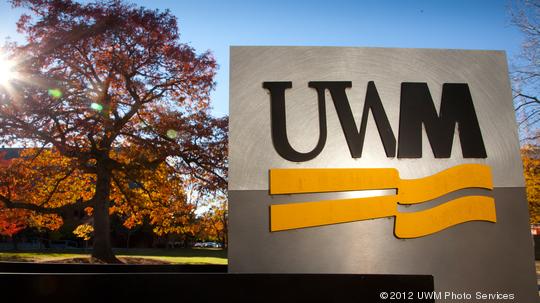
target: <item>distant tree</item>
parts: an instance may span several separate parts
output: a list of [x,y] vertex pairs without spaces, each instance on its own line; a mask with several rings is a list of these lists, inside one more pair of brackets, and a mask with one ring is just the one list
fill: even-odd
[[512,23],[521,31],[524,36],[524,40],[521,46],[521,51],[520,56],[513,61],[512,75],[514,96],[514,105],[516,110],[521,133],[522,141],[526,143],[540,138],[539,125],[540,127],[540,29],[540,1],[536,0],[517,0],[512,2],[511,11]]
[[540,147],[532,145],[524,145],[521,149],[526,187],[527,195],[529,206],[530,220],[531,224],[540,224]]
[[[213,118],[209,113],[209,94],[214,85],[216,63],[209,52],[198,55],[188,45],[180,43],[176,18],[168,11],[151,10],[127,4],[122,1],[99,1],[83,4],[67,0],[11,0],[14,7],[26,7],[32,14],[21,16],[17,25],[28,41],[23,45],[10,45],[6,49],[14,63],[15,79],[0,88],[0,144],[9,145],[17,144],[32,147],[28,155],[18,162],[21,167],[12,167],[0,184],[0,207],[11,209],[25,209],[38,214],[59,214],[73,210],[85,210],[93,216],[93,257],[105,262],[118,262],[111,249],[109,214],[116,212],[129,213],[129,210],[149,209],[159,203],[169,204],[176,186],[165,192],[160,192],[180,176],[190,174],[210,190],[226,187],[227,118]],[[129,220],[136,220],[141,213],[134,211]]]
[[218,196],[215,200],[210,202],[209,209],[203,213],[199,221],[199,225],[198,236],[200,239],[216,241],[222,243],[225,248],[228,244],[228,208],[227,201],[224,196]]

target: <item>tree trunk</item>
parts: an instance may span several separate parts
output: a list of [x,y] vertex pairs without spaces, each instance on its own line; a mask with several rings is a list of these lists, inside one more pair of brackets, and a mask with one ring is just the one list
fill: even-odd
[[111,176],[112,172],[103,161],[98,160],[97,167],[97,171],[96,192],[93,199],[94,237],[92,257],[106,263],[121,263],[115,256],[112,250],[110,232],[109,203],[111,182]]

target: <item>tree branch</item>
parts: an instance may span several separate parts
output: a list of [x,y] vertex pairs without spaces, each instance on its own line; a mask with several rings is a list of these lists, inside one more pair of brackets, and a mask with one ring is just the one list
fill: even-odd
[[30,203],[21,202],[17,201],[12,201],[8,198],[0,194],[0,202],[4,203],[4,206],[9,209],[24,209],[34,211],[41,213],[54,214],[61,214],[69,210],[81,210],[85,207],[90,206],[91,201],[83,201],[81,198],[74,203],[65,205],[58,207],[45,207]]
[[56,192],[61,182],[67,179],[73,173],[75,169],[71,169],[66,175],[56,181],[54,186],[52,190],[49,193],[47,197],[43,202],[39,204],[40,207],[48,203],[53,196]]

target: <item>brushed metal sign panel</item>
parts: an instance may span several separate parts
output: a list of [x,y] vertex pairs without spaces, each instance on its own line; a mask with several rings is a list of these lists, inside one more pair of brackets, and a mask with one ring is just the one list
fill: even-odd
[[[467,163],[487,164],[492,167],[494,187],[524,187],[518,139],[505,54],[500,51],[367,48],[323,47],[231,47],[229,190],[268,190],[268,169],[273,168],[397,168],[402,178],[417,178],[429,176],[456,165]],[[261,86],[264,81],[292,81],[293,88],[286,90],[286,119],[289,142],[299,152],[309,152],[317,143],[319,135],[317,99],[316,90],[308,87],[308,81],[352,81],[352,87],[346,91],[356,122],[359,126],[368,82],[374,81],[396,139],[399,131],[400,90],[402,82],[427,82],[435,107],[439,110],[443,83],[468,83],[487,153],[487,159],[463,159],[457,127],[455,131],[451,157],[447,159],[435,159],[425,132],[422,139],[423,157],[419,159],[387,158],[372,115],[368,120],[364,147],[362,157],[355,159],[351,157],[337,114],[328,91],[326,97],[326,109],[328,136],[325,147],[319,155],[310,161],[297,163],[286,160],[279,156],[272,145],[270,122],[270,93]]]
[[[518,137],[505,54],[499,51],[322,47],[231,47],[229,184],[229,271],[239,273],[322,273],[429,274],[434,276],[436,291],[468,292],[474,297],[476,292],[514,294],[516,302],[538,302],[533,254]],[[391,217],[270,232],[270,205],[360,197],[397,195],[396,189],[350,192],[269,195],[269,169],[281,168],[396,168],[401,179],[415,179],[431,176],[446,169],[469,163],[489,165],[493,175],[493,190],[471,187],[458,190],[422,204],[408,206],[399,205],[397,211],[401,213],[422,211],[443,206],[453,199],[474,195],[495,198],[496,222],[474,221],[456,225],[418,238],[398,239],[394,233],[397,218]],[[286,160],[277,153],[272,143],[270,95],[263,82],[291,81],[293,87],[285,91],[286,120],[288,140],[297,152],[310,152],[319,140],[319,120],[317,90],[308,87],[309,81],[352,81],[352,87],[346,90],[356,124],[360,125],[368,82],[374,82],[396,140],[399,133],[401,83],[406,82],[422,82],[427,84],[435,106],[439,112],[443,83],[464,83],[468,85],[488,158],[464,158],[456,126],[450,158],[435,158],[424,128],[422,143],[422,158],[410,159],[387,157],[373,118],[370,112],[361,158],[352,158],[330,93],[326,91],[327,140],[322,152],[307,162],[294,162]]]

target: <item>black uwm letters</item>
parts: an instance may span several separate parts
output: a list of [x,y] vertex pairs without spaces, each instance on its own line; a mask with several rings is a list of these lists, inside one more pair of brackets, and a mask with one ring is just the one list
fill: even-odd
[[[455,126],[457,122],[463,158],[487,158],[483,140],[468,85],[463,83],[447,83],[443,84],[440,114],[438,115],[426,83],[419,83],[403,82],[401,86],[399,131],[397,158],[422,158],[422,126],[423,124],[435,158],[449,158],[451,155]],[[361,122],[359,129],[356,125],[346,93],[346,89],[352,87],[352,81],[312,81],[307,85],[316,90],[318,98],[319,126],[319,137],[318,142],[314,149],[306,153],[296,151],[290,144],[288,140],[286,126],[285,95],[286,89],[292,88],[292,82],[263,82],[263,88],[268,89],[271,97],[271,126],[273,144],[279,155],[288,160],[296,162],[308,161],[316,157],[324,148],[327,136],[325,91],[329,91],[351,154],[352,158],[360,158],[362,154],[369,110],[372,114],[387,157],[396,157],[396,140],[375,85],[372,80],[368,84]]]

